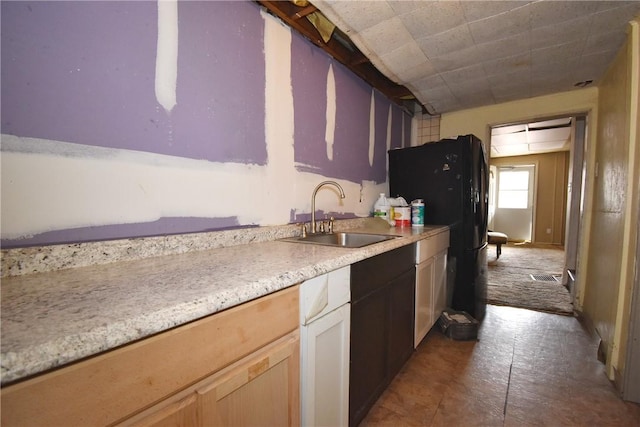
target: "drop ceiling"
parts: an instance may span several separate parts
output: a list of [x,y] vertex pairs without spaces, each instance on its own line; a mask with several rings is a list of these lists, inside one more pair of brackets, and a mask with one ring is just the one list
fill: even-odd
[[572,117],[568,117],[520,124],[513,124],[493,127],[491,131],[491,157],[497,157],[514,156],[528,154],[538,154],[561,151],[569,151],[571,146]]
[[625,40],[628,22],[640,12],[640,1],[456,1],[352,1],[318,0],[311,2],[350,39],[381,73],[393,82],[408,89],[429,114],[436,114],[577,89],[575,83],[589,81],[596,86]]

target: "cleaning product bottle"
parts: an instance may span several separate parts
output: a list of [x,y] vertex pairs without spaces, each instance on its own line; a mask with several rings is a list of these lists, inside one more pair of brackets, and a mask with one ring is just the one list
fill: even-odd
[[389,205],[385,195],[385,193],[380,193],[379,199],[375,202],[374,207],[373,216],[376,217],[381,218],[387,221],[389,220]]

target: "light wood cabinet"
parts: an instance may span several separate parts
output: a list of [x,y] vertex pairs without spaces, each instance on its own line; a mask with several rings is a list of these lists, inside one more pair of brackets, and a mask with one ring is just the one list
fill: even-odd
[[140,427],[168,427],[195,426],[199,425],[199,421],[197,409],[197,395],[192,393],[185,398],[175,401],[168,401],[174,399],[168,399],[165,405],[160,408],[154,408],[153,412],[149,414],[145,413],[142,417],[135,417],[126,421],[119,425],[128,425]]
[[3,427],[56,425],[73,426],[129,424],[165,426],[216,425],[210,419],[219,419],[221,424],[263,417],[265,410],[282,420],[286,411],[286,423],[276,422],[272,425],[295,425],[299,423],[299,311],[298,286],[294,286],[138,342],[4,388],[0,392],[2,408],[1,423]]
[[197,391],[200,411],[202,416],[202,426],[245,426],[250,425],[295,426],[299,425],[298,381],[299,377],[299,341],[298,334],[294,333],[285,340],[282,340],[264,351],[244,359],[233,367],[215,376],[210,385],[205,386]]
[[299,360],[299,338],[298,331],[293,332],[175,395],[117,425],[121,427],[128,426],[145,427],[218,426],[276,425],[281,426],[299,425],[298,396]]

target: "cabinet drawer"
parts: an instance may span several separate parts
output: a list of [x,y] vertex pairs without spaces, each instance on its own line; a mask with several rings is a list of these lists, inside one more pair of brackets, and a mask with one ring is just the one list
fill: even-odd
[[449,230],[446,231],[416,242],[416,256],[415,261],[417,265],[432,257],[449,247],[450,235]]
[[414,245],[407,245],[391,251],[384,253],[375,256],[356,263],[351,266],[351,293],[352,301],[354,302],[384,286],[399,276],[405,271],[413,269],[415,257],[415,250]]
[[303,326],[347,303],[350,301],[350,265],[321,275],[303,282],[300,286],[300,321]]

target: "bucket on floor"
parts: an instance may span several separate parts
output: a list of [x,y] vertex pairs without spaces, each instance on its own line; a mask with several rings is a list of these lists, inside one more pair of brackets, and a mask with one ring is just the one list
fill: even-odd
[[446,336],[455,340],[476,340],[479,322],[465,311],[457,311],[449,309],[445,309],[442,313],[437,322],[441,330]]

